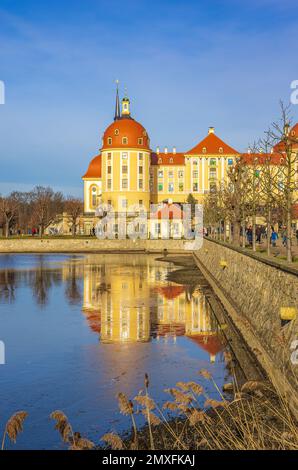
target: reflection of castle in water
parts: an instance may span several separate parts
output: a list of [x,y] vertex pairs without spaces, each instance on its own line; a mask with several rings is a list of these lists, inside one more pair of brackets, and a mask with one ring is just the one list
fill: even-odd
[[116,265],[107,262],[103,263],[86,265],[84,271],[84,285],[83,310],[90,326],[95,332],[100,333],[101,341],[106,343],[125,342],[143,342],[150,341],[151,336],[161,340],[176,340],[177,336],[187,336],[210,355],[210,361],[214,361],[217,353],[224,348],[219,336],[218,327],[205,296],[198,288],[193,290],[186,286],[176,285],[164,280],[164,265],[158,265],[155,260],[141,256],[134,265],[127,263]]

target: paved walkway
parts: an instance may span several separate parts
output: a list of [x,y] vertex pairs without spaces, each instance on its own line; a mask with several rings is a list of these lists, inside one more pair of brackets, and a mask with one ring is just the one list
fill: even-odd
[[[271,253],[275,256],[282,257],[286,257],[286,247],[283,246],[282,241],[281,239],[277,240],[276,247],[271,246]],[[292,241],[292,250],[294,257],[298,257],[298,246],[297,242],[294,238]],[[267,240],[265,239],[264,241],[263,239],[261,244],[257,243],[257,250],[260,251],[267,250]]]

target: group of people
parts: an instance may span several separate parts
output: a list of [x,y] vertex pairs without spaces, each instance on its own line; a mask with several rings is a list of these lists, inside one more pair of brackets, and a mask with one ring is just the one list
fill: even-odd
[[[287,234],[287,230],[285,226],[281,227],[280,232],[278,232],[272,225],[270,232],[270,241],[272,246],[276,248],[277,241],[281,236],[282,244],[286,248],[288,238]],[[256,243],[261,244],[263,238],[267,239],[268,235],[266,226],[257,225],[255,230],[256,236]],[[250,225],[245,232],[247,241],[251,246],[253,242],[253,229]],[[296,240],[298,245],[298,228],[296,231]]]
[[[256,234],[256,242],[260,244],[261,244],[262,238],[263,237],[267,238],[267,227],[262,226],[257,224],[255,232]],[[246,230],[246,237],[249,244],[252,245],[253,241],[253,230],[252,226],[249,226]]]

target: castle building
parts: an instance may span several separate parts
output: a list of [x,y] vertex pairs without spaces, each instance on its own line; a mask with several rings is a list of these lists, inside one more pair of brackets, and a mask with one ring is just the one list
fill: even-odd
[[[92,158],[86,173],[82,178],[84,183],[84,217],[81,222],[81,231],[88,234],[97,221],[95,211],[99,204],[105,204],[111,206],[116,213],[125,213],[129,214],[134,206],[141,206],[149,213],[150,204],[176,204],[186,203],[189,194],[201,204],[205,195],[226,181],[229,169],[241,155],[249,166],[255,161],[257,155],[249,154],[241,154],[217,136],[214,127],[209,127],[208,134],[192,148],[184,152],[177,152],[175,146],[170,152],[166,146],[162,153],[158,147],[155,152],[151,150],[149,136],[146,129],[132,117],[130,109],[130,99],[126,96],[122,99],[120,111],[119,91],[117,86],[115,113],[114,120],[106,129],[103,135],[100,153]],[[280,165],[282,160],[282,153],[277,145],[270,156],[273,165]],[[290,131],[290,135],[296,137],[298,133],[298,123]],[[257,154],[259,164],[262,165],[265,154]],[[176,232],[180,233],[179,223],[175,227]],[[162,231],[159,226],[158,233]]]
[[218,182],[225,180],[228,168],[240,153],[228,145],[217,136],[213,127],[209,128],[208,135],[190,150],[178,153],[174,147],[170,152],[166,147],[162,153],[158,147],[154,153],[151,149],[149,136],[146,129],[131,116],[129,97],[123,97],[120,110],[119,92],[117,88],[114,121],[107,127],[103,135],[100,153],[91,160],[87,171],[83,177],[84,187],[84,197],[85,233],[92,224],[97,206],[101,203],[111,205],[115,212],[126,212],[134,205],[142,205],[148,212],[151,204],[158,204],[163,202],[176,203],[185,203],[190,193],[199,203],[205,194],[209,192]]

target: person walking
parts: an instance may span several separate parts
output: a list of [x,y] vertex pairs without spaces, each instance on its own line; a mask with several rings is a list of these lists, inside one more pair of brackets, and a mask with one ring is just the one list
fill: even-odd
[[278,238],[278,236],[277,232],[273,229],[271,235],[271,242],[273,247],[276,247],[276,243]]
[[261,226],[257,226],[256,229],[256,242],[260,244],[261,244],[261,240],[262,230]]
[[249,245],[252,245],[252,228],[250,225],[247,230],[247,238]]

